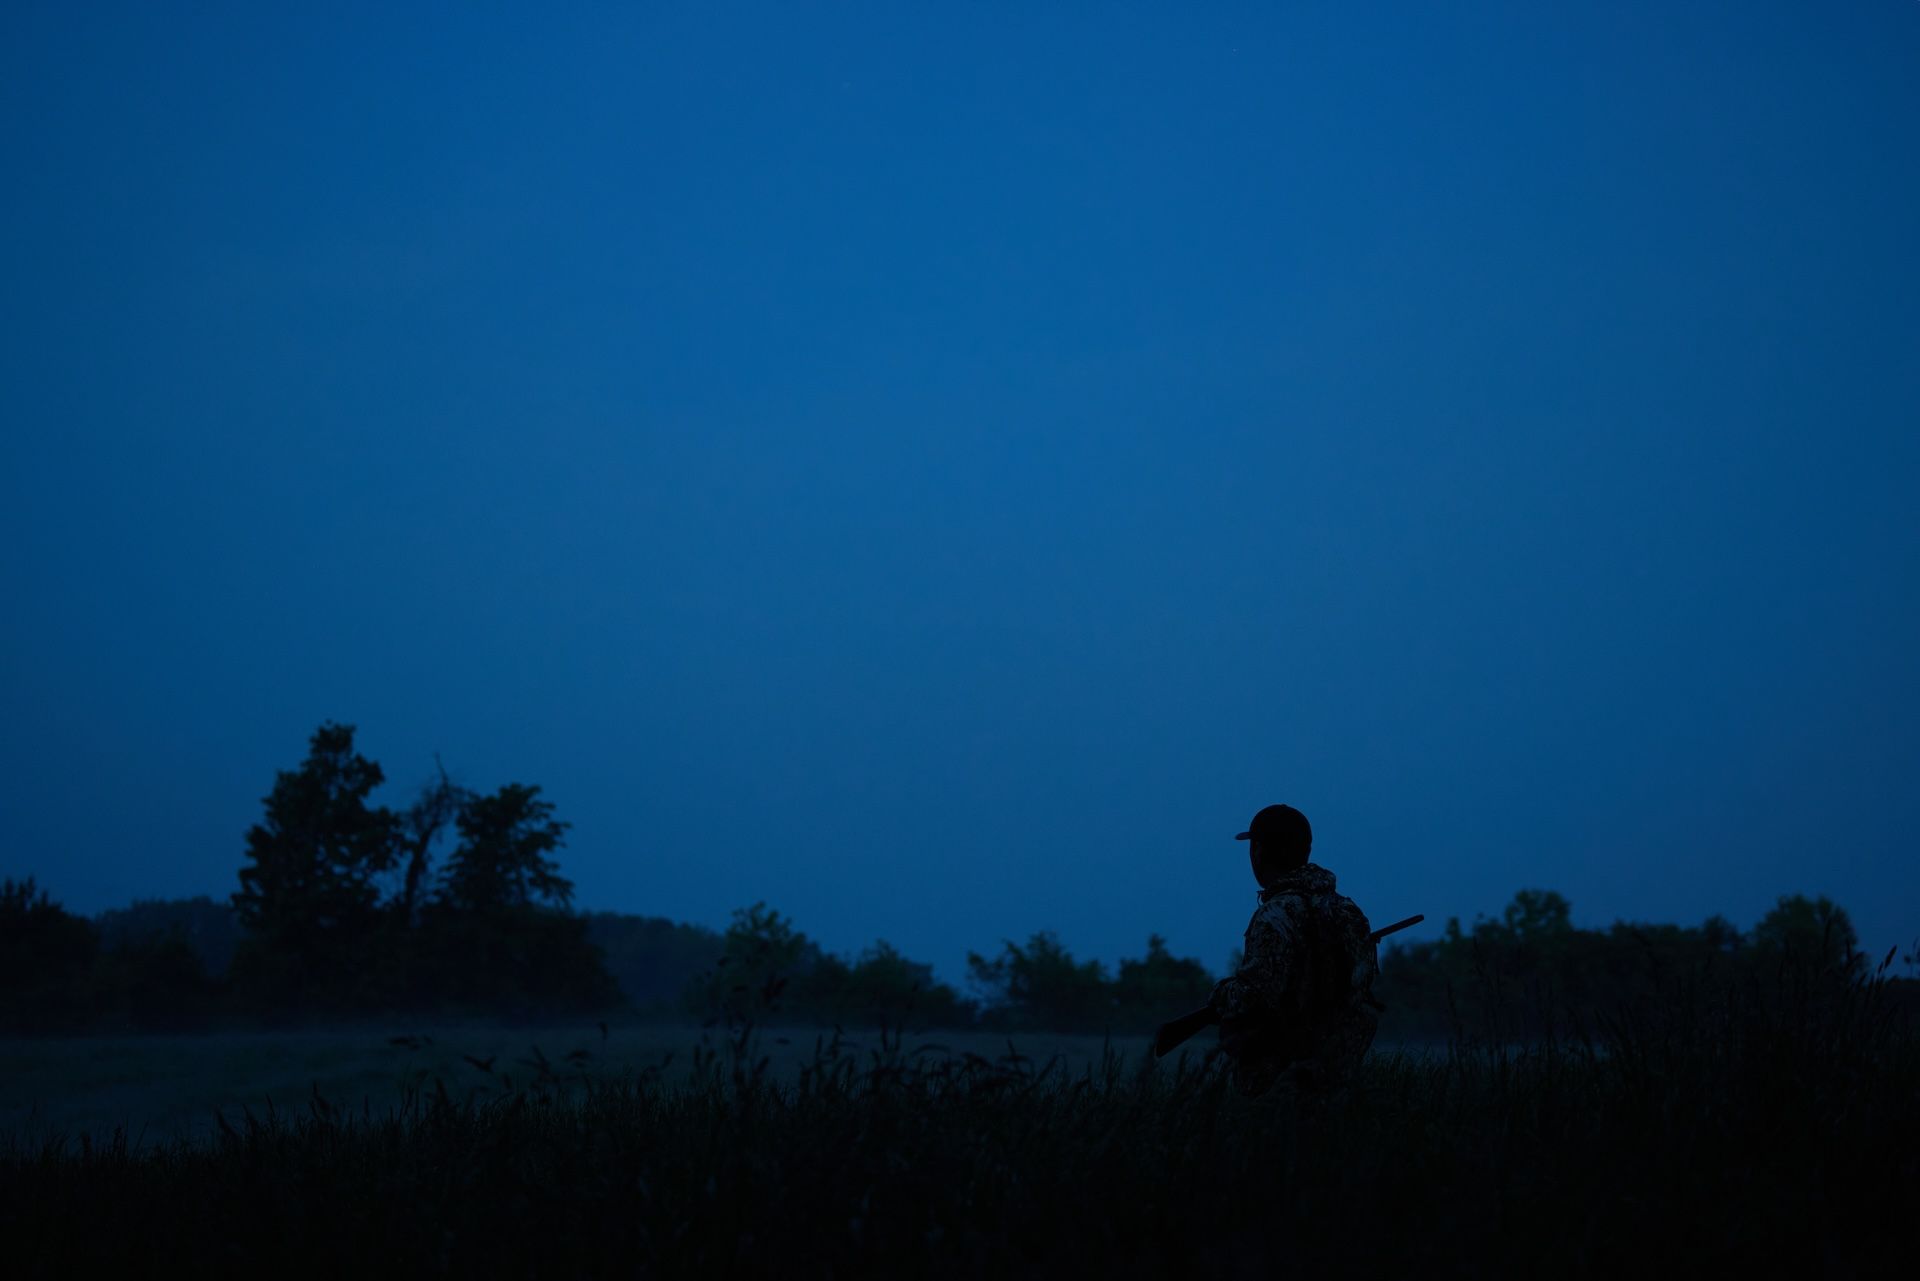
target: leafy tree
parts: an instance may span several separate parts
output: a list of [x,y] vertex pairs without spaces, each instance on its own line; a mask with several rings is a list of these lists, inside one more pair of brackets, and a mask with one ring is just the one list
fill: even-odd
[[83,918],[69,914],[29,877],[17,882],[9,878],[0,883],[0,990],[15,990],[37,979],[76,975],[84,971],[98,951],[98,934]]
[[1162,937],[1154,933],[1148,937],[1146,954],[1140,959],[1122,959],[1114,986],[1114,998],[1122,1019],[1133,1026],[1146,1028],[1206,1003],[1212,994],[1213,978],[1196,958],[1174,958]]
[[200,956],[182,931],[124,937],[105,949],[98,959],[93,978],[95,1011],[110,1026],[123,1026],[142,1031],[178,1031],[199,1029],[216,1007],[217,991],[208,977]]
[[562,844],[568,823],[553,818],[554,805],[539,798],[540,787],[510,783],[493,794],[466,797],[455,818],[460,841],[444,870],[440,892],[441,904],[455,911],[480,913],[545,904],[564,908],[571,901],[572,882],[559,875],[558,866],[548,855]]
[[1746,942],[1743,935],[1724,915],[1714,914],[1706,919],[1700,928],[1702,942],[1714,953],[1736,954]]
[[488,795],[463,794],[454,822],[459,840],[441,873],[439,891],[424,912],[411,941],[410,987],[412,1003],[529,1017],[606,1008],[618,1004],[619,990],[588,934],[587,923],[567,910],[573,888],[549,855],[562,844],[569,824],[554,817],[554,805],[539,798],[539,787],[515,783]]
[[395,905],[395,912],[402,925],[414,925],[426,889],[433,845],[456,823],[457,818],[474,798],[470,792],[453,783],[436,755],[437,777],[422,787],[414,802],[399,819],[399,847],[406,860],[404,876]]
[[240,938],[240,925],[231,902],[202,895],[184,899],[162,900],[138,900],[127,907],[104,911],[94,918],[105,950],[132,949],[178,937],[190,949],[207,975],[218,977],[226,973]]
[[501,907],[482,913],[455,912],[437,903],[428,909],[412,937],[412,961],[406,1003],[428,1011],[534,1019],[610,1009],[620,1004],[620,991],[588,935],[586,921],[570,913],[541,906]]
[[311,736],[308,755],[298,769],[280,772],[264,803],[265,817],[247,833],[246,862],[239,873],[240,889],[230,900],[246,932],[234,955],[233,978],[240,991],[264,1014],[280,1017],[321,1009],[338,1012],[367,1006],[390,976],[376,935],[381,922],[377,877],[394,864],[396,820],[389,810],[368,803],[369,794],[384,780],[380,767],[354,750],[354,727],[326,722]]
[[786,991],[796,978],[810,977],[823,960],[820,950],[787,918],[761,901],[736,910],[722,938],[722,952],[713,971],[698,981],[689,992],[689,1003],[697,1013],[723,1015],[734,1020],[759,1020],[791,1010]]
[[1569,902],[1565,897],[1554,891],[1524,889],[1517,892],[1502,914],[1501,925],[1510,937],[1520,945],[1553,946],[1563,943],[1572,933]]
[[724,949],[721,935],[713,929],[656,917],[645,917],[609,912],[584,913],[588,939],[602,952],[607,968],[617,982],[628,1004],[638,1011],[661,1013],[677,1010],[690,985],[711,974]]
[[265,946],[302,959],[311,959],[325,937],[363,930],[374,920],[378,894],[375,877],[392,866],[395,856],[395,818],[386,808],[368,805],[367,797],[385,778],[379,766],[353,750],[354,727],[325,723],[311,737],[307,758],[297,770],[280,772],[271,793],[264,799],[265,817],[247,833],[246,859],[232,903],[247,931]]
[[782,914],[759,902],[736,911],[721,941],[721,953],[709,970],[687,987],[686,1004],[695,1014],[724,1017],[734,1022],[799,1021],[838,1024],[882,1024],[896,1027],[964,1026],[972,1024],[973,1009],[951,986],[937,981],[930,966],[910,959],[886,941],[877,942],[851,961],[823,950]]
[[1024,947],[1005,940],[1001,956],[990,960],[976,953],[968,953],[969,980],[986,998],[989,1015],[1017,1026],[1064,1031],[1098,1030],[1109,1026],[1115,1014],[1113,996],[1103,965],[1097,960],[1077,963],[1052,932],[1044,930],[1033,935]]
[[0,1026],[31,1033],[75,1027],[88,1016],[86,983],[99,950],[98,934],[90,923],[54,903],[32,878],[0,881]]
[[972,1022],[973,1009],[951,986],[936,980],[931,966],[908,958],[883,939],[863,951],[843,972],[840,988],[825,1011],[836,1020],[874,1021],[893,1026],[964,1026]]
[[1825,896],[1810,899],[1802,894],[1779,897],[1775,907],[1756,925],[1750,941],[1759,958],[1770,961],[1789,960],[1838,974],[1851,974],[1865,967],[1858,951],[1858,937],[1847,913]]

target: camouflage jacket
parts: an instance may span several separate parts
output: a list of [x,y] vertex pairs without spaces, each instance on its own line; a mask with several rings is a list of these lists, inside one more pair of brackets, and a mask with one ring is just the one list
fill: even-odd
[[1217,984],[1210,1003],[1220,1017],[1220,1048],[1234,1059],[1236,1081],[1249,1093],[1261,1093],[1294,1064],[1331,1081],[1349,1074],[1372,1043],[1379,1007],[1371,995],[1378,961],[1368,920],[1352,900],[1336,892],[1334,873],[1309,862],[1261,893],[1261,902],[1246,931],[1243,961],[1238,972]]

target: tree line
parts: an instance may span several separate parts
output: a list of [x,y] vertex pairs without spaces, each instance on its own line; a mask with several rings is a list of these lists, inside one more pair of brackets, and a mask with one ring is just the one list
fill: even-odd
[[237,888],[225,902],[204,898],[139,902],[89,920],[62,909],[31,879],[0,883],[0,1030],[38,1032],[120,1027],[141,1030],[407,1015],[549,1018],[623,1011],[648,1016],[963,1026],[1096,1028],[1146,1021],[1166,1004],[1203,999],[1213,980],[1196,960],[1173,958],[1158,937],[1110,979],[1099,962],[1076,962],[1050,933],[970,963],[979,997],[969,998],[884,940],[853,957],[834,955],[761,902],[738,911],[725,931],[622,913],[572,911],[573,886],[555,860],[569,828],[537,786],[513,782],[484,793],[455,783],[443,768],[398,809],[374,802],[386,772],[356,749],[354,726],[326,723],[312,733],[304,761],[278,774],[245,838]]
[[1825,896],[1783,895],[1749,932],[1716,914],[1697,926],[1620,922],[1598,929],[1573,925],[1569,900],[1555,891],[1521,890],[1497,917],[1448,921],[1438,938],[1385,948],[1378,992],[1389,1010],[1382,1027],[1405,1039],[1531,1040],[1550,1035],[1592,1037],[1655,1009],[1709,1019],[1729,1008],[1735,995],[1765,1003],[1808,1005],[1872,978],[1885,994],[1885,1009],[1906,1017],[1920,1011],[1920,940],[1900,959],[1906,975],[1895,973],[1896,949],[1872,958],[1862,953],[1848,913]]
[[[456,784],[442,768],[400,809],[373,803],[385,772],[355,749],[353,726],[322,724],[298,767],[279,772],[245,841],[237,888],[230,897],[141,902],[88,919],[66,912],[30,879],[0,883],[0,1031],[144,1029],[413,1015],[547,1018],[619,1012],[654,1017],[1133,1034],[1206,1001],[1216,977],[1195,958],[1174,956],[1159,935],[1116,967],[1078,958],[1050,931],[967,957],[966,995],[884,940],[849,958],[828,951],[763,902],[738,910],[725,930],[621,913],[573,911],[573,887],[555,860],[569,828],[536,786],[514,782],[484,793]],[[1522,1036],[1623,1008],[1676,975],[1712,974],[1716,983],[1783,967],[1845,979],[1866,972],[1847,913],[1824,898],[1786,897],[1748,934],[1716,916],[1697,927],[1619,923],[1601,930],[1575,928],[1567,900],[1552,891],[1522,890],[1497,918],[1448,922],[1438,939],[1387,947],[1376,994],[1387,1007],[1383,1035],[1435,1039],[1472,1026]]]

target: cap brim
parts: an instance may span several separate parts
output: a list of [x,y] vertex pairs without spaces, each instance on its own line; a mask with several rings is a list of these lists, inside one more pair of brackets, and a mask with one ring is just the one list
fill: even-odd
[[1237,834],[1234,839],[1239,840],[1250,840],[1252,835],[1251,831],[1244,831],[1244,832]]

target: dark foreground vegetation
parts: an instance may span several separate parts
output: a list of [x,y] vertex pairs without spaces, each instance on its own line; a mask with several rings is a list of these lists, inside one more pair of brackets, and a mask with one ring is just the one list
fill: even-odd
[[79,1274],[109,1267],[215,1275],[590,1275],[1116,1275],[1601,1275],[1747,1268],[1761,1275],[1862,1276],[1897,1257],[1920,1176],[1920,1049],[1912,1025],[1889,1006],[1885,975],[1796,961],[1733,985],[1668,974],[1647,999],[1570,1038],[1555,1029],[1524,1050],[1460,1024],[1448,1054],[1374,1056],[1351,1090],[1323,1101],[1235,1095],[1205,1056],[1158,1069],[1118,1059],[1076,1076],[1023,1060],[903,1054],[896,1039],[860,1058],[826,1043],[795,1079],[774,1079],[744,1026],[683,1085],[646,1073],[608,1082],[554,1068],[485,1099],[457,1101],[437,1084],[388,1116],[352,1112],[315,1095],[296,1113],[229,1116],[207,1145],[45,1141],[0,1152],[0,1226],[15,1275]]

